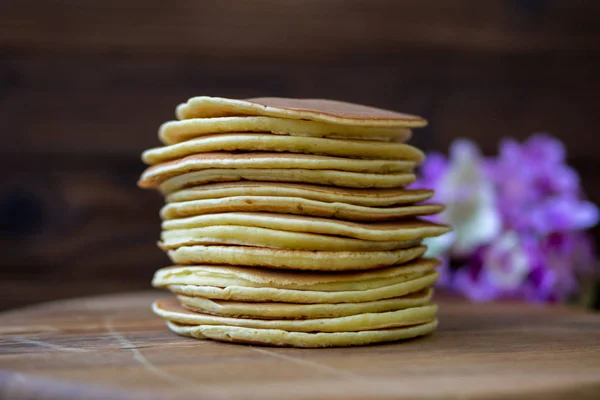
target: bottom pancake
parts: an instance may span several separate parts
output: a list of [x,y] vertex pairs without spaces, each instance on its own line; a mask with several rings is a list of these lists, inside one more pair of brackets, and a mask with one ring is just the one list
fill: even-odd
[[251,302],[211,300],[203,297],[193,297],[182,295],[178,296],[178,300],[184,308],[201,313],[238,318],[281,319],[302,319],[329,318],[369,313],[376,313],[393,311],[422,306],[429,304],[433,293],[433,289],[426,289],[410,295],[388,299],[355,303],[325,303],[307,304],[271,302]]
[[409,339],[430,334],[436,329],[439,322],[435,319],[429,322],[412,326],[396,328],[350,332],[313,333],[299,332],[290,332],[278,329],[259,329],[230,326],[206,325],[194,326],[178,324],[168,321],[167,325],[169,329],[178,334],[199,339],[210,339],[227,342],[283,347],[320,348],[325,347],[342,347],[364,345]]
[[421,324],[436,319],[437,305],[427,305],[394,311],[377,313],[367,313],[341,317],[298,320],[271,319],[267,320],[260,319],[238,318],[211,315],[190,311],[182,307],[174,297],[153,302],[153,312],[166,320],[181,324],[202,326],[209,325],[241,327],[260,329],[271,329],[284,330],[290,332],[348,332],[383,329]]

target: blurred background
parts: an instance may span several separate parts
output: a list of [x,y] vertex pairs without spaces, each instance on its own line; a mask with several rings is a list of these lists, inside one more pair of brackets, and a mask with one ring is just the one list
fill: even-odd
[[450,142],[459,136],[474,139],[486,153],[496,153],[499,140],[507,136],[522,139],[538,131],[549,132],[566,143],[570,163],[581,173],[583,186],[591,200],[600,204],[600,146],[596,131],[600,125],[600,1],[499,0],[409,1],[377,0],[208,0],[204,1],[112,0],[3,0],[0,4],[0,117],[2,137],[0,164],[0,309],[60,298],[147,288],[154,271],[169,261],[156,246],[160,225],[158,214],[163,199],[156,193],[138,189],[135,182],[143,168],[140,158],[141,150],[158,145],[157,128],[162,122],[174,118],[174,107],[194,94],[242,98],[256,96],[321,97],[355,102],[422,115],[431,125],[415,134],[413,143],[425,149],[446,151]]

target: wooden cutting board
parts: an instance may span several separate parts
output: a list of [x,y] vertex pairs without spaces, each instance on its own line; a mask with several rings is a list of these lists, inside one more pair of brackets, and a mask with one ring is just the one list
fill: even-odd
[[312,349],[270,348],[201,341],[179,337],[167,331],[162,321],[151,314],[149,308],[151,301],[165,293],[144,292],[56,302],[0,314],[0,399],[224,399],[236,398],[267,399],[500,398],[600,398],[600,315],[559,307],[547,307],[516,304],[475,305],[453,300],[442,300],[440,328],[434,335],[401,343],[356,348]]

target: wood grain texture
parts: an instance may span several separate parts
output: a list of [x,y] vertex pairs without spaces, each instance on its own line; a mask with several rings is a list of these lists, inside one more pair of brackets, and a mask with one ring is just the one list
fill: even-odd
[[593,129],[600,124],[600,115],[595,112],[596,98],[600,88],[600,59],[581,55],[566,58],[558,54],[505,56],[456,53],[427,53],[422,51],[408,53],[401,56],[345,57],[325,63],[316,63],[307,58],[303,61],[268,63],[255,59],[244,62],[241,70],[237,61],[208,59],[196,64],[181,60],[126,60],[53,57],[8,58],[0,62],[0,74],[8,83],[0,108],[0,116],[14,139],[6,142],[0,152],[36,155],[42,153],[121,157],[136,162],[142,150],[159,145],[157,131],[160,123],[174,118],[174,107],[191,96],[202,94],[239,98],[265,95],[340,99],[417,114],[429,120],[429,127],[415,131],[413,144],[425,149],[447,150],[450,141],[458,136],[477,140],[487,153],[495,152],[499,141],[506,136],[522,139],[535,132],[548,132],[566,142],[571,158],[593,158],[599,149]]
[[219,55],[224,56],[253,54],[268,57],[296,58],[307,55],[342,54],[352,52],[376,52],[382,49],[418,46],[435,49],[463,49],[503,52],[597,50],[600,33],[596,14],[589,13],[590,1],[481,1],[466,0],[443,2],[432,0],[297,0],[292,3],[263,0],[249,2],[237,0],[216,0],[204,1],[182,0],[163,2],[158,0],[144,1],[41,1],[5,0],[0,20],[0,46],[22,50],[57,50],[87,52],[121,52],[174,54]]
[[567,398],[592,399],[600,390],[600,315],[559,307],[540,307],[517,304],[473,305],[450,299],[442,301],[440,329],[432,336],[400,343],[354,348],[313,350],[255,347],[196,340],[179,337],[167,331],[162,321],[150,313],[150,301],[164,293],[138,293],[78,299],[47,304],[0,314],[0,370],[0,399],[30,400],[43,393],[44,399],[112,398],[116,399],[155,398],[192,399],[214,398],[365,399],[396,398],[529,398],[550,399]]
[[14,265],[10,272],[14,275],[39,275],[47,277],[63,276],[75,279],[92,275],[100,279],[121,274],[125,268],[129,277],[149,277],[157,265],[167,263],[167,259],[157,247],[156,243],[160,230],[158,211],[163,202],[162,198],[155,193],[138,189],[135,183],[142,165],[86,158],[66,159],[59,157],[37,157],[38,165],[15,159],[11,163],[14,171],[0,183],[0,189],[3,195],[4,229],[11,234],[0,237],[0,242],[11,250],[4,254],[2,265]]

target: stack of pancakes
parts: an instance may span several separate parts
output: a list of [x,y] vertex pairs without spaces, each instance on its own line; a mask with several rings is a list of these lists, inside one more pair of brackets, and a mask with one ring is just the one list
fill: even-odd
[[427,122],[419,117],[338,101],[265,98],[238,100],[198,96],[177,107],[177,120],[162,124],[158,136],[165,146],[145,151],[142,160],[151,165],[141,176],[139,186],[161,190],[167,201],[161,212],[163,230],[160,244],[175,265],[156,271],[153,286],[170,289],[177,297],[155,302],[154,312],[168,321],[169,329],[186,336],[236,342],[305,347],[348,346],[410,338],[433,332],[437,324],[436,306],[431,303],[432,288],[437,278],[437,260],[424,258],[422,239],[447,233],[449,227],[417,219],[442,211],[442,205],[421,203],[432,197],[433,191],[405,189],[416,179],[414,171],[425,157],[420,150],[404,143],[411,135],[411,128],[424,126]]

